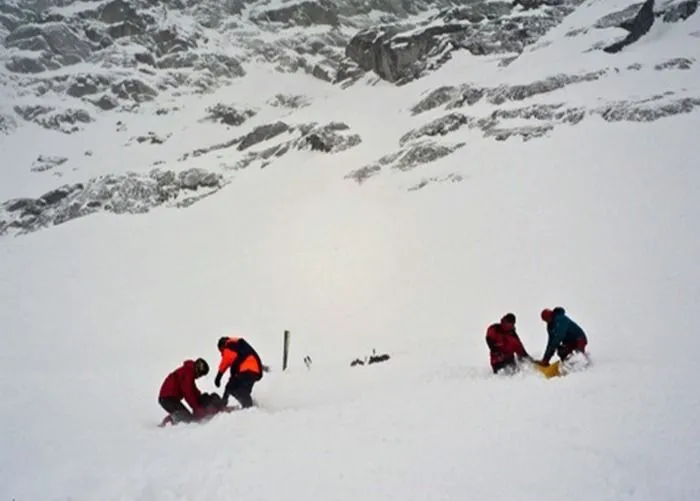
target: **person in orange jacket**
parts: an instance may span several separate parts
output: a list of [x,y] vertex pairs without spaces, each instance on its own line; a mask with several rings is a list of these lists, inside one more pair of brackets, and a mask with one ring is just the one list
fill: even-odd
[[215,387],[220,387],[222,377],[225,371],[230,370],[230,377],[225,387],[223,399],[226,405],[229,395],[234,397],[244,409],[253,406],[252,393],[253,386],[263,377],[263,365],[258,354],[254,349],[245,339],[237,337],[221,337],[218,341],[218,349],[221,354],[221,359],[215,381]]

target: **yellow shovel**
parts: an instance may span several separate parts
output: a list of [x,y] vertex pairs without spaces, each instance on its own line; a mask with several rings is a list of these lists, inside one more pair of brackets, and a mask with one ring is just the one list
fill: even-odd
[[562,375],[560,371],[560,363],[561,362],[557,361],[552,364],[545,366],[538,363],[533,364],[536,369],[544,375],[547,379],[558,376]]

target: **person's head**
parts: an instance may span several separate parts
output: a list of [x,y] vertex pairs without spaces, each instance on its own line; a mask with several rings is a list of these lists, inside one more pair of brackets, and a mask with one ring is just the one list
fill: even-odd
[[512,330],[515,328],[516,318],[515,314],[511,313],[507,313],[502,317],[500,322],[502,327],[507,330]]
[[553,316],[553,312],[550,308],[546,308],[542,310],[541,315],[541,319],[545,322],[547,323],[551,322]]
[[228,340],[228,338],[226,337],[220,337],[217,344],[218,349],[220,352],[223,351],[224,348]]
[[207,362],[202,358],[197,358],[194,364],[195,378],[199,378],[205,376],[209,373],[209,366]]

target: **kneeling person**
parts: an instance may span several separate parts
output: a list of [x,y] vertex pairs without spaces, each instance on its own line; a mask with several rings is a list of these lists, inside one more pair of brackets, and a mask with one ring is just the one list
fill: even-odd
[[[163,382],[159,394],[159,404],[168,413],[169,421],[173,423],[182,422],[192,422],[215,413],[224,406],[221,398],[216,394],[201,393],[196,384],[195,380],[209,374],[209,367],[205,359],[199,358],[195,360],[185,360],[182,366],[170,373]],[[183,398],[191,410],[182,403]]]

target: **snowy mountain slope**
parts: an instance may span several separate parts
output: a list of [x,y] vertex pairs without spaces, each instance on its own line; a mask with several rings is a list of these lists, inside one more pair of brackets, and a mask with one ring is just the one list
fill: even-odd
[[[301,37],[309,42],[340,30],[348,36],[337,42],[352,54],[351,32],[375,19],[355,4],[334,4],[339,10],[337,25],[309,24],[296,19],[281,27],[278,22],[260,21],[260,5],[247,6],[214,23],[201,20],[202,9],[210,4],[155,6],[139,11],[147,37],[136,34],[117,38],[105,48],[91,53],[90,60],[39,73],[37,77],[10,74],[16,85],[4,86],[14,110],[25,110],[44,125],[26,124],[4,140],[6,181],[0,189],[4,203],[0,212],[0,231],[31,231],[104,210],[120,213],[141,212],[162,204],[184,207],[227,186],[241,169],[273,165],[292,148],[334,153],[332,162],[347,165],[343,176],[361,182],[393,167],[404,171],[463,149],[462,131],[503,141],[511,138],[534,139],[549,134],[554,127],[577,124],[588,117],[602,116],[607,122],[656,120],[671,115],[690,112],[698,105],[697,70],[694,53],[698,18],[692,1],[653,4],[654,21],[648,33],[617,53],[602,50],[619,42],[635,19],[642,18],[646,4],[588,2],[525,9],[516,5],[497,15],[500,4],[478,3],[421,15],[422,3],[409,11],[395,11],[394,16],[412,15],[413,24],[428,27],[399,32],[405,47],[425,45],[424,33],[439,20],[467,16],[460,26],[497,26],[509,18],[561,20],[534,43],[526,44],[512,56],[498,49],[476,56],[472,44],[506,31],[456,32],[448,58],[417,80],[390,85],[367,74],[351,86],[334,84],[299,73],[282,73],[277,59],[261,60],[248,49],[250,42],[266,55],[267,42],[279,50],[301,50],[289,40]],[[100,93],[101,83],[86,84],[82,76],[93,68],[110,80],[119,74],[159,91],[144,101],[134,94],[112,111],[87,112],[91,121],[83,126],[47,117],[61,108],[79,109]],[[96,16],[111,22],[117,17],[137,16],[135,8],[78,2],[44,11],[40,28],[56,16],[73,29]],[[206,47],[223,57],[237,57],[235,75],[226,76],[197,66]],[[119,69],[109,55],[120,47],[140,47],[138,54],[152,53],[156,66],[149,69],[136,59]],[[385,118],[401,105],[405,118],[390,125]],[[429,63],[432,57],[419,51],[406,61]],[[166,59],[175,57],[190,61],[181,68],[172,68]],[[211,82],[205,92],[190,80],[197,76]],[[376,122],[383,125],[362,136],[358,131]],[[81,96],[70,90],[78,81],[88,94]],[[399,61],[378,51],[376,61]],[[112,87],[110,99],[120,99],[120,87]],[[105,150],[101,145],[105,135],[115,138]],[[5,57],[16,58],[19,47],[11,47]],[[22,121],[14,111],[9,120],[16,124]],[[172,52],[158,55],[164,42]],[[162,38],[168,29],[179,37]],[[472,18],[485,8],[486,18]],[[261,49],[254,40],[266,40]]]
[[[650,30],[617,53],[603,50],[625,39],[644,5],[621,1],[559,4],[570,13],[522,48],[475,55],[474,39],[501,40],[500,15],[473,19],[480,31],[424,32],[417,25],[444,26],[443,20],[475,15],[470,9],[503,9],[500,2],[465,4],[464,10],[410,8],[409,2],[383,2],[384,14],[368,11],[342,22],[338,54],[358,32],[380,23],[397,24],[375,49],[378,55],[449,42],[449,56],[435,64],[431,47],[407,67],[416,78],[391,82],[368,70],[335,84],[302,72],[281,71],[285,39],[312,39],[325,29],[253,21],[253,12],[300,3],[153,4],[139,13],[165,12],[203,39],[177,54],[221,52],[237,58],[246,75],[217,78],[205,93],[196,91],[208,70],[129,67],[138,33],[88,55],[89,60],[28,76],[3,69],[2,105],[16,125],[0,138],[0,233],[0,395],[0,498],[22,500],[203,499],[212,497],[369,499],[694,500],[700,496],[697,370],[694,316],[700,298],[697,147],[697,2],[654,2]],[[233,332],[248,337],[272,369],[254,390],[261,408],[218,418],[205,426],[153,427],[164,416],[156,400],[161,380],[185,358],[203,356],[214,366],[217,338]],[[540,309],[563,305],[589,334],[592,369],[552,381],[527,373],[511,379],[491,376],[484,336],[487,325],[514,310],[525,347],[538,358],[546,345]],[[36,89],[62,71],[157,81],[177,72],[189,76],[137,105],[109,89],[99,89],[120,103],[112,111],[92,108],[92,94],[76,99],[59,86],[41,95]],[[69,134],[19,117],[15,105],[88,108],[93,119]],[[223,41],[242,32],[279,49],[258,57],[243,41],[228,52]],[[557,2],[533,8],[510,6],[506,18],[556,16]],[[197,20],[216,6],[242,10],[218,25]],[[388,362],[360,368],[349,365],[374,350],[392,355]],[[291,369],[281,373],[282,331],[292,331]],[[79,5],[89,10],[105,5],[66,3],[55,15]],[[0,23],[10,33],[12,15],[4,10]],[[10,48],[2,57],[17,57],[28,49]],[[211,374],[199,386],[214,391]]]
[[[309,152],[290,153],[275,170],[247,171],[219,193],[183,211],[158,210],[140,218],[97,215],[0,243],[2,343],[2,417],[1,495],[11,499],[189,499],[236,494],[258,499],[319,497],[381,499],[388,495],[416,500],[428,490],[440,500],[489,495],[497,499],[692,499],[698,494],[697,373],[692,313],[698,300],[696,257],[700,244],[692,228],[700,210],[693,156],[696,114],[671,118],[673,125],[583,122],[575,128],[559,128],[540,141],[502,143],[481,139],[478,158],[449,157],[422,172],[402,173],[400,183],[447,171],[460,172],[466,181],[413,192],[395,189],[397,180],[382,175],[361,187],[343,181],[323,159]],[[273,369],[255,389],[263,408],[218,419],[205,426],[159,430],[152,427],[162,415],[154,399],[161,379],[185,357],[201,355],[216,363],[215,340],[223,332],[240,332],[253,340]],[[533,376],[504,380],[489,376],[483,332],[503,311],[515,310],[526,347],[537,357],[545,345],[539,309],[562,303],[590,334],[594,369],[553,382]],[[387,363],[351,369],[349,362],[373,349],[393,355]],[[291,373],[280,373],[281,335],[284,328],[292,330]],[[309,372],[300,360],[306,354],[314,360]],[[201,386],[213,390],[210,377]]]

